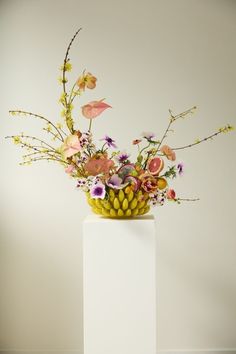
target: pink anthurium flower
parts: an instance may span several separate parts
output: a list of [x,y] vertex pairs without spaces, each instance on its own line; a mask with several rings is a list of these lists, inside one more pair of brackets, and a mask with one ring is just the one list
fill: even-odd
[[82,107],[82,113],[86,119],[93,119],[95,118],[102,113],[105,109],[110,108],[111,108],[111,106],[101,100],[99,101],[92,101]]
[[61,153],[62,155],[65,159],[70,157],[74,155],[82,149],[80,144],[79,139],[77,135],[69,135],[65,140],[62,146],[61,147]]

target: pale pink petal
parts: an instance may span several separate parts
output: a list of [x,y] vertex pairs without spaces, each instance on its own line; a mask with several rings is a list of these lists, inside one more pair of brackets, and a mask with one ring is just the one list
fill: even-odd
[[93,119],[97,117],[99,115],[106,109],[112,107],[106,103],[102,101],[92,101],[82,107],[82,113],[86,119]]
[[68,165],[68,166],[65,170],[65,172],[69,174],[73,172],[75,170],[75,166],[73,165]]
[[72,156],[78,152],[79,150],[73,147],[69,147],[65,149],[63,153],[64,158],[68,158]]
[[81,150],[81,147],[78,136],[76,135],[70,135],[65,139],[64,143],[61,148],[61,152],[64,158],[67,158],[72,156]]

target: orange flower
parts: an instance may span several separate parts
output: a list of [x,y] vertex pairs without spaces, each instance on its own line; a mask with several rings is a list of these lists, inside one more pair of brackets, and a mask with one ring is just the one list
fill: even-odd
[[79,86],[79,89],[84,91],[86,87],[90,89],[94,89],[96,86],[96,84],[97,78],[90,73],[88,72],[87,74],[83,73],[79,78],[77,81],[77,85]]
[[85,118],[92,119],[96,118],[99,115],[106,109],[109,108],[111,108],[111,106],[101,100],[99,101],[92,101],[82,107],[82,114],[83,114]]
[[176,159],[176,155],[174,151],[167,145],[163,145],[160,150],[167,158],[168,160],[175,161]]
[[134,140],[133,140],[132,144],[135,145],[139,144],[142,140],[140,139],[136,139]]
[[105,175],[109,174],[110,169],[113,168],[114,164],[115,163],[111,160],[106,158],[95,159],[97,158],[92,158],[85,164],[84,168],[89,175],[95,176],[99,174],[104,173]]

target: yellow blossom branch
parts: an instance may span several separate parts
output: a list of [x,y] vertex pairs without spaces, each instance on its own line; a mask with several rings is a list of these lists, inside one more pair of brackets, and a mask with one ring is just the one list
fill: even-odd
[[170,116],[170,120],[168,125],[157,147],[157,151],[159,149],[162,143],[167,136],[167,134],[170,130],[171,125],[177,120],[177,119],[186,117],[189,114],[194,114],[192,113],[196,110],[196,106],[193,107],[185,111],[180,113],[181,114],[173,115],[173,114],[171,110],[169,110]]
[[230,125],[228,125],[222,128],[218,128],[220,129],[216,132],[207,137],[206,137],[191,144],[186,145],[181,147],[172,148],[172,150],[179,150],[192,147],[193,146],[197,145],[203,142],[213,138],[214,137],[222,133],[226,133],[235,129]]
[[[39,142],[41,143],[41,147],[48,147],[54,151],[55,153],[56,151],[56,149],[54,147],[42,140],[33,136],[30,136],[22,134],[20,135],[7,136],[4,138],[8,139],[10,138],[14,140],[15,142],[15,139],[18,140],[18,143],[22,142],[21,139],[23,138],[28,139]],[[44,144],[45,146],[43,146]]]
[[60,131],[51,121],[44,117],[40,115],[32,113],[32,112],[25,111],[19,110],[11,110],[8,112],[12,115],[28,115],[33,117],[38,118],[45,121],[55,129],[58,133],[62,142],[64,142],[64,139]]

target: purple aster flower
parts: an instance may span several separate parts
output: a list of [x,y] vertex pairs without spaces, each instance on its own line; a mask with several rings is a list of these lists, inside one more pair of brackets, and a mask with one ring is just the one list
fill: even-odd
[[122,189],[130,183],[121,183],[123,182],[122,178],[119,177],[118,174],[115,174],[107,180],[106,183],[109,187],[116,189]]
[[105,135],[105,137],[99,140],[104,141],[105,141],[105,145],[106,143],[108,147],[111,147],[116,148],[117,146],[115,145],[115,141],[111,138],[109,136]]
[[148,140],[153,140],[151,139],[155,138],[155,134],[152,132],[144,132],[143,131],[142,136]]
[[124,150],[123,152],[121,152],[117,155],[115,159],[116,159],[116,161],[120,163],[125,163],[123,162],[127,161],[130,156],[131,155],[127,154]]
[[92,198],[96,199],[101,198],[99,199],[104,199],[106,194],[105,185],[100,182],[101,183],[97,183],[92,186],[90,190],[90,194]]
[[179,163],[177,166],[178,172],[180,176],[182,176],[184,171],[184,164],[183,163]]

